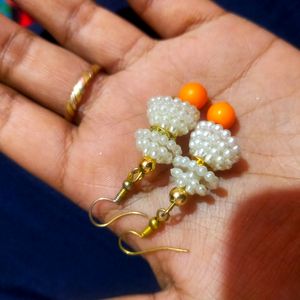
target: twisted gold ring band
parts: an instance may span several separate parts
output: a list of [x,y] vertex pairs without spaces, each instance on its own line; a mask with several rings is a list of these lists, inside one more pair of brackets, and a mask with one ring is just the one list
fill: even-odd
[[69,122],[73,122],[85,92],[87,87],[99,72],[100,70],[100,66],[95,64],[96,65],[92,65],[90,70],[84,72],[81,77],[75,85],[70,96],[66,105],[65,117]]

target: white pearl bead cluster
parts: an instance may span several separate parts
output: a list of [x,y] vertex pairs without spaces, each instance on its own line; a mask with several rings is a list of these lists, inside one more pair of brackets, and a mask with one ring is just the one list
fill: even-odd
[[174,181],[177,187],[184,187],[187,193],[191,195],[197,194],[201,196],[206,196],[209,192],[209,190],[216,189],[218,186],[219,179],[213,172],[208,170],[205,166],[198,165],[196,161],[189,158],[181,156],[174,157],[173,164],[174,168],[171,169],[172,180]]
[[239,160],[240,156],[240,149],[236,142],[235,138],[231,136],[230,130],[224,130],[222,126],[209,121],[200,121],[196,127],[196,128],[191,134],[189,145],[191,156],[202,158],[205,162],[211,169],[215,171],[220,170],[226,170],[231,168],[233,164]]
[[157,163],[171,164],[174,157],[180,155],[181,155],[182,151],[180,146],[176,144],[176,143],[173,139],[169,139],[167,136],[156,131],[151,131],[148,129],[139,129],[136,133],[136,144],[138,149],[142,151],[144,156],[148,156],[156,160]]
[[168,131],[175,136],[181,136],[186,134],[195,128],[200,117],[200,113],[198,109],[187,102],[184,102],[178,98],[173,98],[169,96],[158,96],[150,99],[148,103],[148,111],[147,111],[149,122],[151,126],[158,126]]
[[[148,103],[148,112],[147,110],[150,126],[157,126],[165,130],[170,133],[175,137],[187,134],[191,130],[195,128],[200,117],[200,112],[193,106],[186,102],[184,102],[177,98],[174,99],[169,96],[158,96],[150,99]],[[162,132],[154,131],[147,129],[139,129],[136,133],[136,144],[138,149],[142,151],[144,156],[149,156],[157,161],[157,163],[161,163],[170,164],[175,156],[181,155],[181,149],[172,138]]]

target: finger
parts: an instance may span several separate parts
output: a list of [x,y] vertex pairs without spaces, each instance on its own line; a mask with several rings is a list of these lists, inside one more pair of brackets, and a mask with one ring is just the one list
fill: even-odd
[[31,14],[63,45],[87,60],[93,63],[97,63],[105,67],[108,72],[113,72],[121,69],[126,65],[137,59],[148,49],[152,47],[154,42],[134,26],[110,12],[97,6],[89,0],[76,0],[72,1],[50,0],[18,0],[17,2],[20,6]]
[[66,102],[70,95],[73,87],[78,80],[82,73],[90,68],[89,64],[77,56],[36,36],[4,17],[0,16],[1,29],[0,34],[0,81],[20,91],[27,96],[54,111],[63,115],[65,111]]
[[128,0],[129,3],[138,14],[163,37],[167,37],[168,38],[177,36],[199,25],[210,21],[224,14],[224,11],[218,6],[211,1],[205,0],[192,0],[178,1],[166,0],[162,1],[158,0]]
[[73,126],[57,115],[27,99],[4,85],[0,84],[0,151],[30,172],[58,190],[61,190],[63,180],[63,176],[66,165],[66,153],[70,153],[72,143],[71,143],[74,130]]

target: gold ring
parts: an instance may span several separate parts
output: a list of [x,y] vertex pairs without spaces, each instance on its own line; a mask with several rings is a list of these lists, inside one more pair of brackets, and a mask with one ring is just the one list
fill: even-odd
[[91,82],[95,76],[99,73],[100,69],[100,66],[95,64],[96,65],[92,65],[90,70],[84,72],[81,77],[75,85],[69,98],[66,107],[65,116],[66,120],[70,121],[71,122],[73,121],[83,97],[87,87]]

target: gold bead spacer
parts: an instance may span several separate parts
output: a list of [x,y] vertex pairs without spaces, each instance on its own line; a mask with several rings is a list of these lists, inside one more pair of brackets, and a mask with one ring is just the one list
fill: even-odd
[[192,159],[196,161],[196,163],[200,166],[204,166],[208,169],[210,170],[211,169],[209,165],[207,164],[203,158],[195,156],[196,157],[192,157]]
[[161,127],[158,125],[154,125],[150,127],[150,128],[151,131],[155,131],[163,135],[165,135],[169,138],[167,139],[171,139],[175,140],[176,139],[176,135],[173,134],[166,129],[162,127]]
[[152,158],[148,156],[145,156],[139,166],[141,169],[143,173],[143,174],[147,174],[155,170],[156,166],[156,160],[155,160]]
[[171,190],[169,196],[170,194],[170,202],[175,204],[176,206],[180,206],[184,205],[187,201],[188,199],[188,195],[185,189],[181,187],[176,187]]

